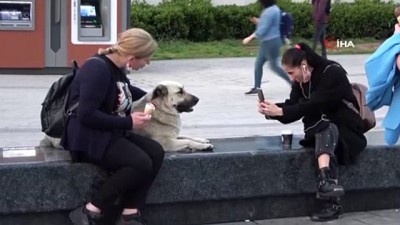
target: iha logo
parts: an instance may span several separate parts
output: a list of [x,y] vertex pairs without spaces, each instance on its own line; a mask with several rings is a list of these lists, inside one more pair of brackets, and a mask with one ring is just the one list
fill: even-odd
[[328,36],[325,40],[325,44],[326,48],[330,49],[339,48],[347,48],[352,47],[350,48],[355,48],[355,47],[352,41],[343,40],[337,39],[331,36]]

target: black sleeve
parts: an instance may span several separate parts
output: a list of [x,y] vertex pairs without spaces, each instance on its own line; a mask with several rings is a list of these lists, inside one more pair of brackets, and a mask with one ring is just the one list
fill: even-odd
[[293,120],[297,118],[300,118],[306,115],[315,113],[316,109],[317,110],[322,113],[326,113],[331,112],[334,108],[338,106],[344,97],[346,90],[350,85],[348,80],[346,71],[340,67],[336,66],[331,66],[322,76],[321,80],[316,90],[312,92],[310,96],[309,101],[300,101],[293,105],[288,105],[286,104],[282,105],[283,113],[284,117],[288,120]]
[[147,94],[147,92],[141,89],[130,84],[129,87],[132,97],[132,101],[136,101],[140,99],[145,95]]
[[[282,108],[286,106],[291,106],[297,104],[300,100],[302,93],[300,87],[300,86],[297,82],[293,84],[292,87],[290,94],[289,99],[286,99],[285,102],[276,104],[277,106]],[[266,116],[266,119],[273,119],[277,120],[282,123],[285,124],[291,123],[298,120],[302,118],[302,116],[298,115],[292,115],[294,116],[286,115],[285,114],[282,116]]]
[[79,82],[80,88],[78,114],[78,120],[89,127],[97,129],[132,129],[132,120],[130,116],[124,117],[120,117],[115,115],[111,115],[101,111],[100,109],[108,95],[110,86],[113,81],[111,72],[109,68],[105,63],[98,60],[89,60],[83,64],[76,75]]

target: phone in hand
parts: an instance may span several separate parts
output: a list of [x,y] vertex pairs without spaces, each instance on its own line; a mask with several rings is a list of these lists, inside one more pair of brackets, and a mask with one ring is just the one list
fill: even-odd
[[257,91],[258,97],[260,102],[264,102],[265,98],[263,92],[261,88],[258,88]]

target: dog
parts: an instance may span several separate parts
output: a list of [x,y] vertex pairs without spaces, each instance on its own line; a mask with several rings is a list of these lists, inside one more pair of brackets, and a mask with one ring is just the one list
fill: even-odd
[[[184,112],[192,112],[194,106],[198,103],[199,98],[185,91],[183,85],[178,82],[172,81],[164,81],[159,84],[150,92],[137,101],[134,101],[131,112],[143,112],[146,104],[150,102],[155,106],[155,110],[152,113],[152,117],[148,125],[141,129],[130,131],[148,137],[160,143],[166,152],[184,152],[207,151],[211,151],[215,148],[207,139],[184,136],[179,136],[181,127],[181,123],[180,114]],[[54,138],[46,135],[39,145],[42,147],[50,147],[62,149],[59,138]]]
[[163,81],[156,86],[153,91],[148,93],[136,102],[132,108],[132,112],[143,112],[146,104],[150,102],[155,106],[150,122],[144,128],[135,130],[134,132],[151,138],[161,144],[166,152],[184,152],[207,151],[211,151],[215,148],[207,139],[184,136],[179,136],[181,128],[181,121],[180,114],[184,112],[192,112],[194,106],[198,103],[199,98],[187,92],[181,83],[174,81]]

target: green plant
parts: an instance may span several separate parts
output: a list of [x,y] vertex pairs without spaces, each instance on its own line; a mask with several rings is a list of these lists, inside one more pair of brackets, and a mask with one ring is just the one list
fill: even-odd
[[[225,39],[236,39],[245,37],[255,30],[255,26],[249,22],[249,17],[254,16],[259,16],[261,9],[258,3],[254,3],[246,6],[226,5],[228,6],[213,6],[210,0],[164,0],[158,5],[150,5],[142,0],[134,0],[132,3],[131,24],[135,27],[140,27],[152,33],[155,38],[159,40],[169,40],[184,39],[192,41],[209,41]],[[393,2],[383,2],[376,0],[357,0],[353,3],[343,2],[336,0],[332,7],[327,34],[342,39],[372,37],[376,39],[383,39],[392,34],[394,25],[396,21],[393,14],[395,6]],[[294,37],[311,38],[315,30],[312,18],[312,6],[309,1],[299,2],[293,2],[289,0],[278,0],[278,6],[294,15],[295,23]]]

